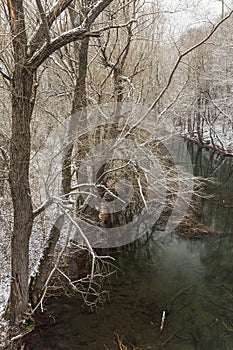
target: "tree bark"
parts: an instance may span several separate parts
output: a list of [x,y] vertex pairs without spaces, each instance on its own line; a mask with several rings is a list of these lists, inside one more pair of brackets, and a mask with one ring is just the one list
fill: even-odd
[[[75,43],[75,54],[77,61],[77,75],[72,104],[71,117],[69,124],[67,133],[66,140],[67,145],[64,151],[62,171],[62,185],[64,194],[70,193],[71,189],[72,172],[71,170],[72,156],[74,145],[74,141],[75,137],[74,133],[77,127],[76,123],[77,119],[74,114],[85,109],[87,105],[87,101],[86,82],[88,63],[88,59],[89,37],[85,37],[80,43]],[[74,10],[74,6],[72,7],[70,6],[69,10],[72,26],[75,27],[75,23],[77,14]]]
[[12,324],[16,324],[22,319],[23,315],[28,309],[28,290],[29,268],[28,264],[29,258],[29,241],[32,229],[33,217],[33,213],[29,180],[30,150],[30,123],[33,107],[33,72],[27,68],[26,64],[27,52],[27,40],[25,24],[23,0],[8,0],[8,6],[13,45],[14,69],[13,75],[11,81],[12,105],[12,131],[10,147],[10,158],[9,177],[10,189],[12,198],[14,215],[14,221],[13,232],[11,240],[11,289],[8,310],[9,317]]
[[[24,11],[24,0],[7,0],[7,6],[9,13],[9,21],[11,28],[13,50],[14,68],[13,75],[10,80],[11,82],[12,106],[12,131],[10,149],[9,181],[13,205],[14,217],[13,233],[11,240],[11,289],[7,312],[11,323],[16,324],[20,322],[28,309],[29,295],[29,242],[32,230],[33,220],[33,212],[30,188],[29,176],[31,143],[30,136],[30,123],[35,99],[34,86],[34,75],[38,67],[56,50],[73,41],[86,38],[89,34],[87,30],[96,18],[113,0],[107,0],[97,1],[87,15],[83,23],[83,28],[75,28],[71,31],[61,34],[53,40],[49,41],[49,31],[47,34],[47,43],[45,44],[41,34],[45,31],[44,25],[48,31],[52,24],[69,5],[73,1],[65,0],[59,0],[44,17],[44,21],[33,35],[29,43],[27,38]],[[59,232],[56,231],[55,238],[55,243]],[[54,246],[53,244],[48,248],[53,250]]]
[[47,281],[51,271],[52,271],[54,264],[54,254],[57,243],[60,237],[60,233],[64,223],[64,214],[60,214],[57,218],[50,231],[48,239],[41,258],[39,263],[39,267],[36,275],[31,278],[29,289],[30,299],[32,307],[36,307],[39,302],[44,290],[46,281]]
[[30,124],[32,109],[32,97],[33,75],[27,68],[17,64],[15,70],[12,83],[12,134],[10,148],[10,159],[9,180],[14,212],[14,224],[11,242],[11,290],[9,304],[9,314],[11,323],[15,324],[21,320],[28,307],[29,252],[29,241],[32,229],[33,219],[33,212],[29,180],[30,150]]

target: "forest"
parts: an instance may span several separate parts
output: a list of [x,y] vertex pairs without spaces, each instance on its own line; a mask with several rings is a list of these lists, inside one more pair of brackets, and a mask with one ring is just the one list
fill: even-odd
[[[229,0],[203,1],[126,0],[0,0],[0,256],[2,264],[0,271],[0,348],[5,349],[93,349],[97,350],[196,349],[233,349],[232,299],[233,263],[230,258],[233,248],[232,236],[233,184],[232,160],[233,154],[233,33],[233,3]],[[191,308],[192,294],[199,298]],[[211,294],[210,305],[204,306]],[[63,322],[58,318],[63,309]],[[114,315],[119,306],[119,315]]]

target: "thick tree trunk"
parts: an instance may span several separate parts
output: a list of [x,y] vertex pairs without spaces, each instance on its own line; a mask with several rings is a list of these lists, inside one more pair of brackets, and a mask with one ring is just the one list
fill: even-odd
[[14,224],[11,242],[11,290],[9,304],[9,315],[11,323],[14,324],[19,322],[28,308],[28,291],[29,269],[28,265],[29,259],[29,241],[32,229],[33,217],[32,201],[31,198],[29,180],[30,148],[30,122],[32,110],[32,97],[33,75],[27,68],[17,64],[16,66],[12,82],[12,133],[10,149],[10,161],[9,180],[14,212]]
[[[30,153],[30,124],[34,100],[33,91],[33,72],[56,50],[73,41],[84,38],[89,35],[87,31],[92,23],[98,16],[113,0],[106,0],[98,1],[88,13],[88,15],[83,22],[84,29],[76,26],[75,30],[67,32],[65,36],[61,34],[55,41],[48,42],[43,46],[44,41],[42,35],[46,29],[48,31],[52,24],[69,5],[72,2],[68,0],[61,0],[51,8],[46,18],[42,18],[42,23],[38,30],[33,34],[31,44],[27,39],[27,29],[25,23],[24,11],[26,4],[23,0],[7,0],[8,18],[11,29],[14,65],[14,73],[11,82],[12,104],[12,133],[10,151],[10,159],[9,178],[14,214],[14,224],[11,242],[11,266],[12,274],[10,298],[7,312],[12,324],[18,323],[23,317],[28,308],[29,294],[28,282],[29,278],[29,242],[32,229],[33,219],[33,213],[29,179]],[[66,194],[69,189],[67,183],[63,184]],[[49,41],[49,32],[46,32],[47,41]],[[39,54],[34,54],[37,50]]]

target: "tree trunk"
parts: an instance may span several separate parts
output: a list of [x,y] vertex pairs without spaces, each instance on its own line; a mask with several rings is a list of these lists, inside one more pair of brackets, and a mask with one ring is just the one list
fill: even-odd
[[57,218],[51,229],[46,245],[44,248],[43,253],[40,260],[38,270],[35,276],[32,275],[29,288],[29,295],[31,303],[33,308],[38,304],[45,288],[46,281],[47,281],[51,271],[52,271],[54,264],[54,254],[57,243],[60,237],[60,233],[64,223],[64,214],[60,214]]
[[30,123],[33,106],[32,105],[32,96],[33,76],[32,72],[28,71],[26,67],[16,64],[15,70],[12,82],[12,132],[10,150],[10,163],[9,178],[11,194],[13,203],[14,217],[14,222],[13,233],[11,241],[11,290],[9,304],[9,317],[12,324],[18,323],[22,318],[28,307],[29,253],[29,241],[32,229],[33,217],[33,213],[32,204],[29,181],[30,147]]
[[[22,0],[7,0],[8,18],[11,29],[12,44],[13,48],[14,71],[13,76],[9,78],[11,82],[12,106],[12,132],[10,150],[10,157],[9,178],[14,214],[14,224],[11,242],[11,289],[7,312],[12,324],[16,324],[20,322],[28,308],[29,294],[28,281],[29,283],[29,242],[32,230],[33,218],[33,212],[29,179],[30,155],[30,125],[31,117],[34,105],[33,80],[33,74],[39,67],[53,52],[69,43],[86,37],[90,26],[98,16],[113,0],[106,0],[98,1],[91,9],[80,27],[75,26],[75,30],[60,34],[56,39],[45,44],[41,37],[45,30],[49,30],[53,23],[70,4],[72,1],[66,0],[58,1],[49,11],[46,19],[42,17],[42,22],[38,29],[33,33],[31,44],[27,37],[27,27],[25,21],[24,10],[27,3]],[[49,32],[47,32],[47,41],[49,41]],[[27,22],[30,23],[30,15]],[[65,183],[64,188],[69,187]],[[44,20],[47,21],[44,26]],[[45,14],[41,13],[41,17]]]
[[[72,173],[71,168],[73,148],[74,148],[75,130],[77,130],[77,125],[75,125],[77,121],[77,116],[74,116],[75,113],[80,112],[86,108],[87,104],[86,81],[88,62],[88,58],[89,36],[79,43],[75,43],[75,54],[77,61],[77,75],[76,82],[72,104],[71,116],[66,137],[66,143],[67,145],[64,151],[62,171],[62,185],[64,194],[71,192],[71,187]],[[75,23],[77,14],[74,11],[74,6],[72,9],[70,6],[69,11],[73,27],[75,27]],[[84,120],[79,122],[85,122]]]
[[203,142],[203,130],[201,130],[201,117],[202,119],[201,114],[202,104],[201,97],[199,97],[197,101],[197,107],[196,120],[196,124],[198,139],[201,145]]

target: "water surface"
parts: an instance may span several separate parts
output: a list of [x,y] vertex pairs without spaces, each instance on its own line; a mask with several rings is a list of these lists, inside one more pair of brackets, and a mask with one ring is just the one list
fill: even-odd
[[[207,350],[233,350],[233,164],[232,159],[217,156],[212,153],[190,145],[189,149],[193,160],[195,175],[210,176],[219,182],[212,185],[208,185],[207,192],[214,197],[203,201],[203,222],[210,225],[215,233],[208,237],[197,240],[184,239],[173,236],[166,236],[162,233],[155,232],[151,239],[135,251],[121,252],[115,254],[119,270],[111,280],[111,288],[109,299],[103,307],[96,312],[81,307],[80,299],[76,297],[54,300],[47,310],[52,321],[49,325],[39,327],[33,349],[38,350],[66,349],[72,350],[81,349],[85,350],[120,349],[117,345],[117,334],[121,337],[128,349]],[[163,330],[160,331],[162,311],[166,311],[166,317]]]

